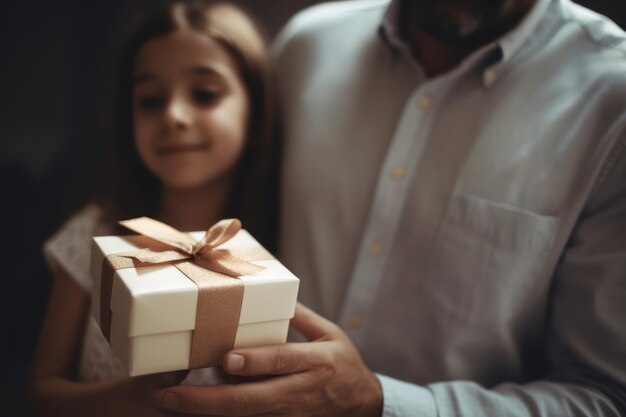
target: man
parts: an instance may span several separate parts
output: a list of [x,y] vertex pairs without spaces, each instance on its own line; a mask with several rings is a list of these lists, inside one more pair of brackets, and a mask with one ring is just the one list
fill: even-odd
[[265,381],[197,388],[177,387],[158,393],[161,403],[179,411],[220,415],[507,416],[618,416],[626,411],[626,37],[612,22],[566,0],[370,0],[321,5],[295,17],[276,44],[278,76],[286,142],[283,187],[282,256],[301,280],[301,301],[340,326],[336,326],[301,306],[292,324],[313,342],[234,351],[225,358],[225,370],[236,375],[278,375]]

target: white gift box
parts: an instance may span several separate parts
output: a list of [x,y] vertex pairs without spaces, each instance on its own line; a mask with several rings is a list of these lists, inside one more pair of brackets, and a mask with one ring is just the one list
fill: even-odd
[[[110,306],[111,311],[110,344],[131,376],[185,369],[189,368],[192,338],[195,325],[198,294],[198,286],[170,263],[145,267],[120,269],[114,274]],[[245,286],[234,348],[258,346],[285,342],[289,324],[295,310],[299,280],[276,259],[250,262],[266,268],[256,274],[231,279],[240,279]],[[101,326],[100,313],[102,263],[107,255],[142,249],[134,244],[128,236],[93,237],[92,246],[91,275],[93,279],[92,314]],[[237,235],[219,247],[227,249],[260,245],[247,231],[241,230]],[[189,236],[200,241],[205,232],[191,232]]]

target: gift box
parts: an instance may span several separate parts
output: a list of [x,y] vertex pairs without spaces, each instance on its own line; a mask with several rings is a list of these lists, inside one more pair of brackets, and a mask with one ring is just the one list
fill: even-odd
[[[93,280],[92,313],[113,349],[131,376],[161,372],[221,365],[224,353],[233,348],[258,346],[285,342],[289,324],[295,310],[299,280],[278,261],[274,258],[245,230],[235,231],[225,242],[219,241],[217,245],[201,247],[215,226],[207,232],[194,232],[183,235],[194,245],[182,249],[165,237],[157,241],[154,235],[126,225],[147,235],[93,237],[91,272]],[[142,217],[139,222],[157,222]],[[166,225],[156,224],[157,236],[161,227]]]

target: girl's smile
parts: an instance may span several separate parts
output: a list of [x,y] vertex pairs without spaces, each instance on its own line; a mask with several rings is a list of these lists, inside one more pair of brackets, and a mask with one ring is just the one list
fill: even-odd
[[210,145],[207,143],[194,143],[184,144],[175,144],[159,146],[156,147],[155,151],[158,155],[163,156],[175,156],[205,152],[210,149]]

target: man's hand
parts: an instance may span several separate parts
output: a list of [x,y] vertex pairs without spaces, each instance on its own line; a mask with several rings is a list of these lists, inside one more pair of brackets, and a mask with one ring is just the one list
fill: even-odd
[[261,416],[265,415],[306,416],[347,416],[380,417],[382,410],[382,391],[377,378],[365,365],[355,347],[339,327],[299,304],[291,324],[312,342],[306,343],[293,343],[254,348],[238,349],[229,352],[224,359],[224,367],[227,372],[240,376],[274,375],[269,379],[261,381],[203,387],[180,386],[159,390],[156,398],[163,407],[186,413],[226,416]]

